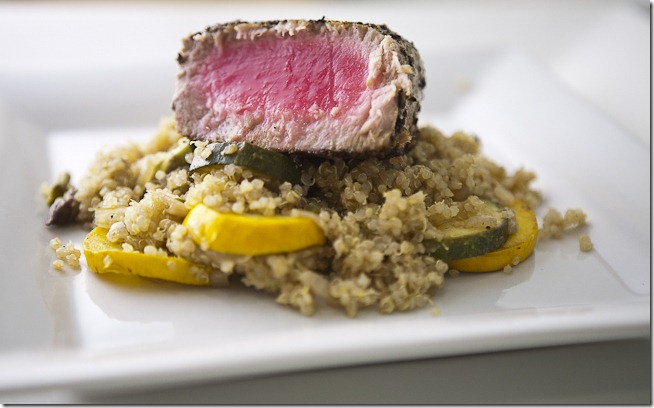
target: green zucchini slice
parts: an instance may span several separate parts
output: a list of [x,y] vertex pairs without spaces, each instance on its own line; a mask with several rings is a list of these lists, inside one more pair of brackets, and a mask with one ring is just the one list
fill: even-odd
[[451,220],[439,226],[444,233],[443,240],[428,240],[424,241],[427,252],[435,258],[447,261],[484,255],[501,247],[506,241],[510,234],[510,221],[506,216],[505,209],[490,201],[485,201],[485,207],[481,213],[491,221],[482,225],[470,225],[464,220]]
[[231,143],[229,142],[217,142],[206,146],[213,152],[205,159],[198,156],[194,157],[189,169],[192,172],[207,166],[234,164],[239,166],[246,167],[252,170],[272,176],[280,180],[290,182],[293,184],[300,184],[301,170],[294,160],[288,156],[278,152],[267,150],[257,146],[244,142]]
[[179,144],[168,152],[168,154],[165,159],[161,162],[160,169],[167,173],[179,167],[187,165],[186,159],[186,155],[193,152],[193,148],[190,143],[187,142]]
[[59,177],[55,184],[51,186],[51,187],[48,193],[47,202],[48,206],[52,205],[57,198],[63,196],[71,187],[70,180],[71,178],[69,172],[63,172]]

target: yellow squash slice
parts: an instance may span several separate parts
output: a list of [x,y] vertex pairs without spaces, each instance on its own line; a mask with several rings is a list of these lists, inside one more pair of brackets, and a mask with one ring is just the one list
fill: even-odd
[[258,255],[291,252],[314,246],[325,244],[325,236],[323,230],[312,218],[306,217],[276,216],[243,215],[218,212],[200,203],[190,211],[184,222],[193,240],[204,248],[223,253],[247,255]]
[[524,203],[517,200],[511,208],[515,211],[517,224],[517,231],[509,237],[503,245],[498,249],[481,256],[454,260],[447,262],[450,268],[465,272],[490,272],[500,270],[509,265],[515,265],[516,261],[522,262],[532,253],[537,240],[538,230],[538,226],[536,217],[533,211]]
[[149,278],[154,278],[191,285],[210,285],[211,268],[204,265],[197,264],[177,257],[153,255],[135,251],[124,252],[120,244],[109,242],[106,236],[107,230],[96,226],[85,238],[83,242],[83,247],[86,260],[90,269],[98,274],[113,273],[125,275],[136,275]]

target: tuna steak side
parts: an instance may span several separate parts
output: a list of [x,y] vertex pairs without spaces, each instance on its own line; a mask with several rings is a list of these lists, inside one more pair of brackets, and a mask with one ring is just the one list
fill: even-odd
[[339,155],[359,156],[369,154],[387,155],[402,152],[417,131],[417,117],[425,84],[423,64],[414,45],[382,25],[323,20],[290,20],[249,23],[237,21],[214,26],[185,38],[178,59],[180,66],[172,105],[179,133],[194,140],[247,142],[272,150],[291,153],[308,153],[326,156]]

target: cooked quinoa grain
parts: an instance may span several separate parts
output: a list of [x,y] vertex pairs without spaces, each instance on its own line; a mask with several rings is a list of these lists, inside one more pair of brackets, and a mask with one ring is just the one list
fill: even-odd
[[593,244],[589,236],[584,234],[580,236],[579,241],[580,250],[583,252],[588,252],[592,251],[593,248]]
[[563,216],[557,209],[550,208],[543,219],[542,226],[539,232],[539,240],[545,240],[551,238],[560,238],[564,232],[573,229],[586,225],[587,216],[581,209],[568,209]]
[[70,268],[78,270],[81,268],[80,261],[81,251],[77,249],[71,241],[64,245],[58,237],[51,239],[49,243],[50,248],[54,251],[57,258],[52,265],[56,270],[63,270],[64,265],[68,265]]
[[[161,164],[176,148],[189,141],[176,133],[173,120],[165,120],[152,140],[144,144],[130,143],[101,152],[79,185],[75,197],[80,203],[79,220],[108,229],[107,239],[122,246],[124,250],[179,257],[211,267],[224,283],[229,277],[273,296],[278,303],[292,307],[306,315],[314,314],[323,304],[341,308],[351,317],[366,308],[375,308],[382,313],[400,312],[429,306],[435,291],[442,286],[449,265],[427,254],[424,241],[443,238],[440,226],[449,220],[458,219],[477,225],[485,225],[489,221],[481,216],[482,197],[507,206],[519,199],[535,207],[542,199],[530,186],[535,174],[522,169],[512,174],[480,154],[479,140],[474,136],[459,131],[448,137],[433,127],[423,127],[406,153],[390,159],[371,158],[360,159],[300,157],[302,175],[298,184],[282,182],[233,164],[213,166],[190,172],[188,165],[196,155],[205,158],[212,152],[205,142],[193,142],[181,165],[163,172]],[[313,218],[325,233],[326,244],[290,253],[250,256],[219,253],[197,244],[182,223],[187,213],[199,203],[219,212],[266,215],[300,215]],[[222,154],[234,154],[230,149]]]

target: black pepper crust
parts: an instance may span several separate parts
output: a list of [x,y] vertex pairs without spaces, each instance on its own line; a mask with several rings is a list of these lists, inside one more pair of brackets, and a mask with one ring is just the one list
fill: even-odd
[[413,73],[409,75],[412,82],[412,93],[407,96],[398,88],[397,99],[398,114],[395,124],[395,130],[387,147],[377,150],[373,150],[356,153],[324,151],[314,152],[317,156],[330,157],[392,156],[403,154],[410,146],[418,131],[417,122],[423,96],[423,90],[426,86],[425,72],[422,60],[414,44],[383,24],[329,20],[323,17],[318,20],[292,20],[288,19],[251,22],[239,20],[209,26],[203,31],[199,31],[190,35],[183,40],[183,49],[177,56],[177,61],[182,68],[189,60],[199,40],[208,33],[214,33],[233,30],[237,25],[244,24],[270,29],[280,24],[301,21],[308,24],[310,31],[319,31],[320,27],[329,24],[333,26],[341,26],[346,29],[355,26],[363,27],[374,30],[385,36],[391,37],[398,46],[398,58],[401,65],[407,65],[412,67]]

